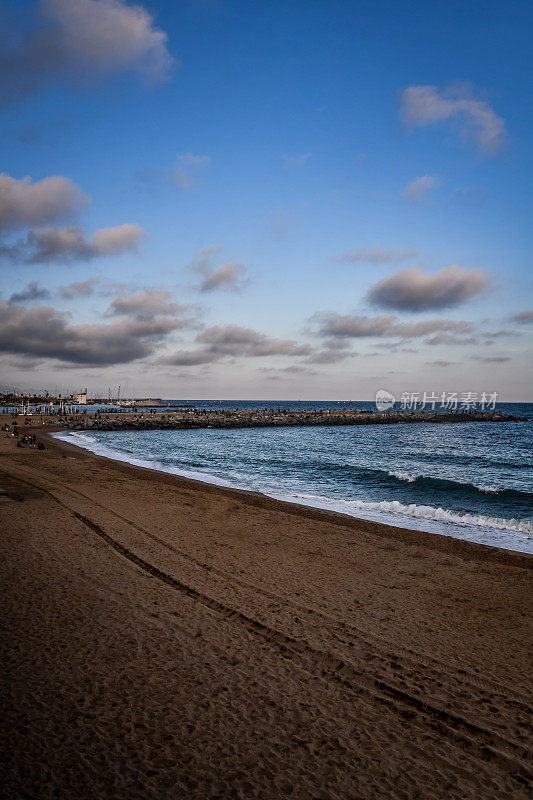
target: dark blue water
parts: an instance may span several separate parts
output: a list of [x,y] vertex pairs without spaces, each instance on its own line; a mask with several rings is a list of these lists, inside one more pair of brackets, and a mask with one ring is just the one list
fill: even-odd
[[[166,471],[258,491],[292,501],[327,508],[396,525],[430,531],[515,550],[533,551],[532,501],[533,497],[533,404],[499,404],[504,413],[528,417],[528,422],[428,424],[401,424],[393,425],[217,430],[93,432],[89,434],[65,434],[91,450]],[[280,402],[195,401],[196,408],[298,408],[298,403]],[[301,403],[302,408],[348,407],[347,403]],[[369,403],[353,403],[351,407],[372,407]]]

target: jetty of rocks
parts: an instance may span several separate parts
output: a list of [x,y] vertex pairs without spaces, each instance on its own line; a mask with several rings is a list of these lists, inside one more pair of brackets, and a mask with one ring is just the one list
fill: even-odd
[[405,411],[383,412],[336,410],[217,410],[190,409],[177,411],[170,410],[154,412],[98,412],[94,414],[67,416],[58,419],[60,426],[76,431],[91,430],[109,431],[161,429],[229,429],[266,427],[363,425],[413,423],[504,422],[522,419],[494,411],[461,411],[450,413],[443,412]]

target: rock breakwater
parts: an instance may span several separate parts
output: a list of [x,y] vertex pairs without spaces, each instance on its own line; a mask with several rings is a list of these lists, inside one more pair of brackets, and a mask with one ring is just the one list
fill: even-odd
[[160,412],[140,413],[131,412],[101,413],[66,416],[58,420],[59,426],[72,430],[91,430],[110,431],[114,430],[179,429],[213,428],[218,429],[252,428],[263,427],[367,425],[409,423],[427,423],[436,424],[466,422],[498,422],[519,421],[523,418],[505,415],[499,412],[456,412],[452,413],[400,411],[389,413],[320,410],[316,411],[266,410],[189,410],[176,412],[169,410]]

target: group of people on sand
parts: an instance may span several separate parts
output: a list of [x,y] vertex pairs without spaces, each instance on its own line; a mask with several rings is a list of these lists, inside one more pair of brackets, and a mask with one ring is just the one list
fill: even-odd
[[18,441],[18,446],[26,447],[24,446],[32,447],[36,447],[36,439],[35,435],[29,434],[30,435],[25,435]]
[[9,424],[4,424],[1,429],[4,434],[6,438],[13,437],[18,438],[19,434],[19,429],[16,421],[12,423],[13,428],[12,432]]
[[33,434],[26,434],[19,438],[20,434],[18,424],[14,421],[12,432],[8,424],[3,425],[1,429],[4,433],[4,436],[8,438],[17,438],[17,447],[22,448],[35,448],[39,450],[45,450],[46,448],[42,442],[38,442],[36,436]]

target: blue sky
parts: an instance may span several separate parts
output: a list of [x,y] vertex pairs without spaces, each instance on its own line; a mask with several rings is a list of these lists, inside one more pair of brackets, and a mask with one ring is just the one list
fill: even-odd
[[[382,386],[393,391],[497,391],[504,400],[533,399],[528,368],[531,316],[530,137],[532,119],[528,38],[533,12],[528,2],[228,2],[192,0],[130,4],[117,0],[7,1],[2,12],[2,69],[12,90],[0,95],[3,182],[0,186],[0,246],[3,303],[0,318],[2,387],[102,390],[120,384],[133,394],[153,393],[167,397],[368,399]],[[39,183],[56,175],[60,183]]]

